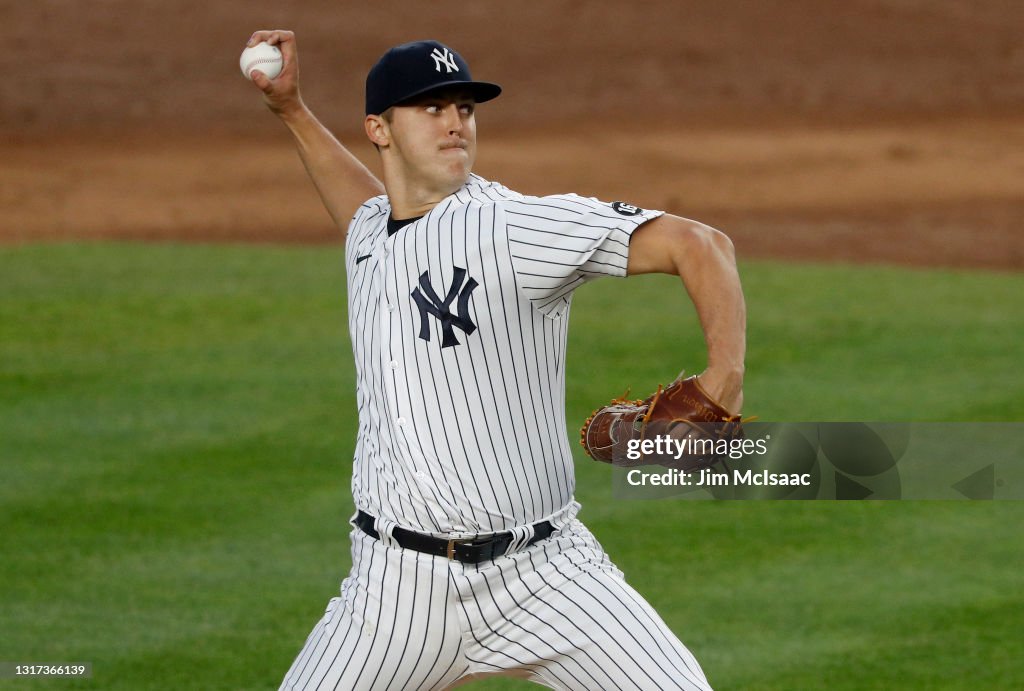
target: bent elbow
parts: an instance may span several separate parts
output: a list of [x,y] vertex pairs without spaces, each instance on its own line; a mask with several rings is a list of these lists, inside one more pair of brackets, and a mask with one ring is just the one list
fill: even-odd
[[730,237],[723,232],[717,229],[708,227],[711,232],[713,241],[717,250],[729,259],[734,262],[736,257],[735,246]]
[[683,275],[687,272],[697,270],[703,265],[714,264],[735,264],[735,249],[729,237],[716,229],[694,220],[666,214],[640,227],[630,239],[629,274],[658,273]]
[[706,258],[723,258],[735,263],[735,247],[731,239],[722,231],[697,221],[689,221],[686,232],[681,235],[684,240],[685,245],[683,249],[688,255]]

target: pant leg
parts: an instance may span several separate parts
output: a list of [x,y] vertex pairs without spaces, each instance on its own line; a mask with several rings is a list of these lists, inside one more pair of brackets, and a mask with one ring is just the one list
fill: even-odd
[[471,631],[465,650],[471,671],[521,670],[550,688],[586,691],[625,689],[647,691],[708,691],[710,687],[696,659],[651,607],[623,578],[588,530],[575,520],[558,536],[479,568],[465,567],[456,579],[465,616]]
[[387,546],[355,529],[352,533],[352,571],[342,584],[340,597],[331,600],[323,617],[314,629],[282,682],[281,689],[337,689],[341,691],[428,689],[444,689],[465,671],[467,664],[462,653],[462,639],[447,560]]

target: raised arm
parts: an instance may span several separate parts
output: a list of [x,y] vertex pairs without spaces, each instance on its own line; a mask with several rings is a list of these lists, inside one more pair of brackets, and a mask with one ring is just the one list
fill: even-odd
[[369,198],[384,193],[383,184],[321,124],[303,102],[299,90],[299,70],[296,40],[293,32],[284,30],[256,31],[246,44],[250,46],[263,42],[279,46],[284,57],[284,65],[280,74],[272,81],[259,71],[253,71],[253,82],[262,91],[264,101],[289,129],[294,137],[300,157],[324,204],[336,225],[345,233],[351,218],[359,207]]
[[666,214],[642,225],[632,234],[627,270],[629,275],[649,273],[662,273],[680,276],[697,311],[704,333],[708,354],[708,368],[698,377],[704,389],[726,408],[736,413],[742,410],[746,320],[746,310],[732,243],[723,233],[703,224],[676,216]]

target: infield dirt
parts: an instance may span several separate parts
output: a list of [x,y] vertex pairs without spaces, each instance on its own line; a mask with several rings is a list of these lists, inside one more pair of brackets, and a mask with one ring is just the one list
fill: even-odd
[[[393,43],[431,36],[455,45],[471,62],[476,76],[504,84],[503,98],[479,109],[480,173],[529,193],[576,192],[670,211],[714,224],[731,234],[741,255],[1018,269],[1024,266],[1024,46],[1018,38],[1024,10],[1020,4],[851,0],[824,17],[820,4],[804,0],[781,3],[580,3],[567,0],[500,9],[484,2],[449,10],[387,2],[357,7],[317,1],[292,11],[272,2],[112,2],[99,5],[68,2],[19,3],[4,12],[22,41],[23,62],[1,87],[0,241],[118,238],[235,241],[332,242],[338,238],[284,131],[237,70],[237,55],[252,29],[276,26],[294,27],[299,36],[306,101],[373,168],[376,156],[360,132],[363,74],[378,54]],[[388,12],[401,12],[403,20],[381,21]]]

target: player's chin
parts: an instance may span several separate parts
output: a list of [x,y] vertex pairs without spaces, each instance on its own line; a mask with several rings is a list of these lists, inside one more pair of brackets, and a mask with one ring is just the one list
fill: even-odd
[[471,171],[472,165],[472,160],[468,157],[459,157],[454,160],[448,161],[446,165],[442,166],[442,175],[452,188],[456,189],[464,184],[468,178]]

